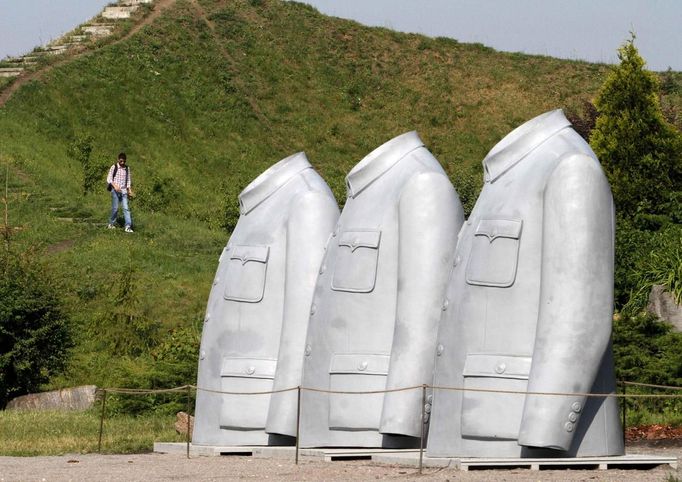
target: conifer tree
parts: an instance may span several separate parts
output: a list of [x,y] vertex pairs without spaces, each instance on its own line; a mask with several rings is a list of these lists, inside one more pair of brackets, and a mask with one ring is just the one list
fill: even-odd
[[617,211],[623,217],[632,219],[644,227],[656,228],[670,221],[682,222],[682,137],[676,129],[665,121],[659,102],[659,84],[655,75],[645,69],[645,63],[635,46],[634,36],[619,48],[620,65],[614,68],[605,81],[594,103],[599,114],[589,142],[602,163],[612,188]]

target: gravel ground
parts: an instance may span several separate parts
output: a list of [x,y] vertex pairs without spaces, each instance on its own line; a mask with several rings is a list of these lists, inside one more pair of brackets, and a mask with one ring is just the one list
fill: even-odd
[[[0,457],[0,482],[19,481],[77,481],[86,480],[109,481],[157,481],[164,480],[221,481],[241,480],[304,481],[377,480],[381,479],[414,480],[519,481],[523,480],[542,481],[581,481],[585,480],[616,481],[626,480],[668,482],[682,477],[682,472],[673,470],[666,466],[648,470],[552,470],[532,471],[525,469],[501,470],[482,470],[463,472],[451,469],[424,468],[424,475],[419,476],[416,468],[379,464],[367,461],[323,462],[303,460],[297,467],[292,461],[277,459],[262,459],[234,456],[185,458],[183,454],[85,455],[72,455],[41,457]],[[636,447],[627,452],[682,457],[682,448]]]

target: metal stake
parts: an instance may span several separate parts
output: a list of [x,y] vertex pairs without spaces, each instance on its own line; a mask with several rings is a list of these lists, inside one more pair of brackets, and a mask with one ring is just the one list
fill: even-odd
[[622,419],[623,437],[625,443],[626,420],[627,406],[626,388],[627,385],[626,385],[625,381],[621,381],[622,387],[623,398],[622,409]]
[[106,389],[102,389],[102,397],[101,414],[99,430],[98,449],[98,453],[101,453],[101,449],[103,432],[103,426],[105,414],[106,399],[107,393]]
[[186,446],[186,455],[189,460],[190,457],[190,420],[191,414],[190,416],[191,400],[191,386],[187,384],[187,423]]
[[421,429],[420,442],[419,465],[419,473],[421,476],[423,469],[423,456],[424,442],[426,418],[425,410],[426,398],[426,386],[424,383],[422,386],[422,392],[421,415]]
[[296,435],[295,458],[295,464],[298,465],[299,461],[299,451],[300,429],[300,424],[301,402],[301,389],[300,384],[297,388],[297,412],[296,431]]

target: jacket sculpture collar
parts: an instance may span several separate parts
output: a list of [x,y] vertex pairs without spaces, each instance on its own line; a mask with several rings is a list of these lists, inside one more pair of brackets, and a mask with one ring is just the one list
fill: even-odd
[[514,130],[494,146],[483,161],[485,176],[485,182],[493,182],[508,171],[545,141],[561,130],[571,125],[561,110],[557,109],[540,115],[526,122]]
[[265,171],[247,186],[239,195],[240,210],[240,214],[246,215],[269,197],[292,178],[303,170],[307,169],[312,167],[309,162],[304,152],[299,152],[278,162]]
[[386,172],[406,155],[411,151],[424,145],[418,134],[414,131],[411,131],[394,138],[380,146],[369,154],[352,169],[346,178],[348,192],[348,196],[354,198],[374,181]]

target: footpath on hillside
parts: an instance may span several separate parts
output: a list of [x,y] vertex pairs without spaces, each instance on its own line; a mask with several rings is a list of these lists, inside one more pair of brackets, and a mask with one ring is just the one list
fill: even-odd
[[[69,53],[62,54],[64,58],[18,76],[9,86],[0,92],[0,108],[4,106],[14,93],[29,82],[41,79],[48,72],[54,68],[62,65],[82,56],[89,54],[98,49],[93,46],[88,46]],[[176,2],[176,0],[156,0],[153,4],[151,13],[145,16],[136,24],[125,35],[106,44],[105,46],[113,45],[127,40],[138,32],[144,27],[155,21],[164,10]]]

